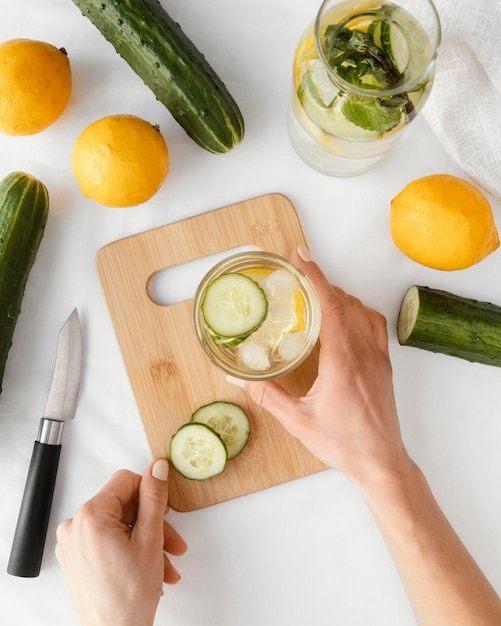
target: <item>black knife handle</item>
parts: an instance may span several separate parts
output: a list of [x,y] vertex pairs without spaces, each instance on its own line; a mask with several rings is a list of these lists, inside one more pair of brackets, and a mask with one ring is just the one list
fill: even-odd
[[61,449],[62,445],[51,445],[35,441],[17,524],[7,570],[10,575],[22,577],[37,577],[40,572],[55,484]]

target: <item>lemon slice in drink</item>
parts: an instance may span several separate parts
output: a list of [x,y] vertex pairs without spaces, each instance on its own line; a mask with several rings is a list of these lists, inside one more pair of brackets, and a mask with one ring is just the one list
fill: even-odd
[[306,331],[305,315],[305,311],[306,307],[304,297],[301,291],[297,290],[294,295],[294,310],[296,317],[296,322],[295,326],[290,330],[294,331]]
[[268,268],[252,267],[250,268],[246,268],[239,270],[239,274],[240,273],[253,279],[254,280],[258,281],[272,273],[273,270]]

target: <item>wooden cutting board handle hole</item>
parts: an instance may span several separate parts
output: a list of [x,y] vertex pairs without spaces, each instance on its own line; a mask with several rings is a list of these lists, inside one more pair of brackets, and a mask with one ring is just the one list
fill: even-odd
[[199,283],[210,269],[217,263],[225,258],[234,254],[260,250],[256,245],[245,245],[230,249],[209,256],[197,258],[187,262],[165,268],[157,271],[150,276],[147,282],[147,293],[152,302],[160,306],[170,306],[193,298]]

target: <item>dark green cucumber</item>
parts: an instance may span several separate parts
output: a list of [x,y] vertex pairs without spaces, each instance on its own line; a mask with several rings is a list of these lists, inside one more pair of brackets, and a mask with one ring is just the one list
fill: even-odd
[[399,343],[406,346],[412,346],[457,357],[474,362],[501,367],[501,306],[466,298],[443,291],[415,285],[408,289],[402,301],[398,319],[397,332]]
[[18,317],[21,311],[21,305],[30,271],[33,265],[44,231],[48,215],[49,201],[47,189],[41,182],[31,175],[21,172],[12,172],[0,182],[0,393],[7,358]]
[[196,143],[213,153],[226,153],[242,140],[244,133],[244,121],[238,106],[217,74],[179,25],[168,14],[157,0],[72,0],[114,47],[117,52],[130,66]]

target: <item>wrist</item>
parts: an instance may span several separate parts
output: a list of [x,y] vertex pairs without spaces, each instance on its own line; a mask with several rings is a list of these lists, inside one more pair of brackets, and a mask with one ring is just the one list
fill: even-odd
[[373,467],[366,471],[360,476],[353,479],[354,483],[367,503],[371,508],[376,506],[380,503],[406,498],[410,490],[423,480],[423,475],[420,469],[416,464],[409,456],[404,449],[402,454],[388,466],[383,466]]
[[110,626],[111,622],[114,626],[153,626],[154,622],[154,617],[152,618],[148,616],[139,616],[132,614],[123,616],[118,618],[114,613],[112,620],[112,622],[108,617],[100,618],[96,621],[93,617],[89,620],[83,619],[82,624],[86,626]]
[[[98,599],[93,606],[92,601],[86,601],[80,605],[81,611],[77,603],[77,611],[81,620],[82,626],[114,626],[153,626],[157,607],[153,607],[143,598],[138,597],[136,601],[132,601],[129,596],[126,600],[123,596],[112,598],[106,593],[106,596]],[[131,596],[135,595],[131,592]]]

